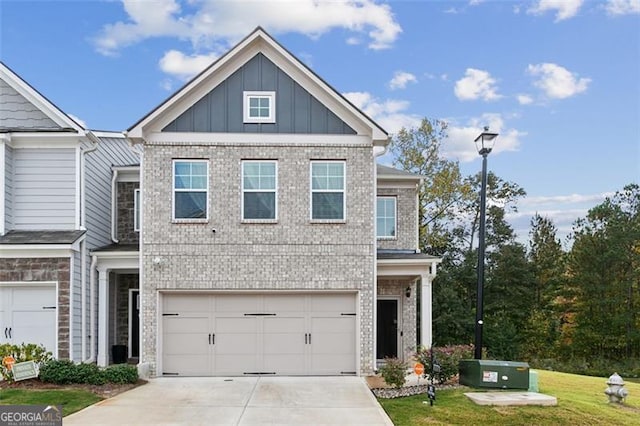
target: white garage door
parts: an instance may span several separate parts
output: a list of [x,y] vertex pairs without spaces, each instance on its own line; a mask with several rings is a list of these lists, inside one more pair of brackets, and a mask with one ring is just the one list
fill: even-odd
[[285,375],[327,375],[356,374],[356,299],[354,294],[329,294],[315,295],[287,294],[219,295],[182,293],[178,294],[164,294],[163,299],[162,348],[163,374],[187,376],[268,374]]
[[0,286],[0,343],[9,343],[13,344],[32,343],[44,345],[48,351],[55,353],[56,331],[56,292],[55,285],[21,285],[17,286]]

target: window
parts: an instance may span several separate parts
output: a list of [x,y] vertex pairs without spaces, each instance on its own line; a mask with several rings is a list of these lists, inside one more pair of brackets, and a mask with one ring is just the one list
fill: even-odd
[[275,123],[275,92],[262,91],[254,92],[245,91],[243,100],[244,120],[245,123]]
[[377,237],[383,239],[392,238],[396,237],[396,197],[385,197],[379,196],[377,199],[376,213],[377,217],[376,227]]
[[311,220],[332,220],[341,221],[345,220],[345,163],[342,161],[311,161]]
[[242,220],[275,220],[277,217],[277,161],[242,161]]
[[204,160],[174,160],[174,200],[173,219],[179,220],[184,219],[206,220],[208,216],[207,202],[208,196],[208,161]]
[[134,231],[140,231],[140,189],[135,189],[134,192]]

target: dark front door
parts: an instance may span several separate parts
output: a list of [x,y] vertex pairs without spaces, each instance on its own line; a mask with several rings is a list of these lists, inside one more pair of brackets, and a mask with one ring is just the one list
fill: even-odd
[[398,300],[377,300],[377,359],[383,359],[389,357],[398,357]]
[[131,321],[131,357],[139,357],[139,291],[131,291],[130,303]]

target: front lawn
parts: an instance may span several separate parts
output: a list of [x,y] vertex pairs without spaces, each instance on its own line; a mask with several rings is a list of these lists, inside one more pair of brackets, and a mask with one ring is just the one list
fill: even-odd
[[21,389],[16,388],[12,389],[4,389],[0,390],[0,405],[62,405],[63,411],[63,417],[80,410],[101,400],[102,398],[89,391],[76,389],[62,390],[43,390]]
[[436,403],[433,407],[429,405],[426,395],[419,395],[411,397],[392,399],[378,399],[387,412],[396,426],[405,425],[445,424],[460,425],[564,425],[595,424],[640,425],[640,384],[631,382],[625,380],[629,395],[625,405],[609,404],[605,392],[607,378],[585,376],[538,370],[539,392],[557,397],[558,405],[554,407],[501,407],[479,406],[469,400],[463,393],[474,390],[467,388],[438,391]]

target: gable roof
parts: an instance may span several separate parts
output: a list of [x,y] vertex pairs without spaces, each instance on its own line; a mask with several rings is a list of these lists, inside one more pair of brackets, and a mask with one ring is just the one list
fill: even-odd
[[[84,133],[84,128],[24,80],[0,60],[0,80],[4,83],[0,89],[3,93],[3,98],[11,100],[0,103],[0,112],[4,108],[14,113],[14,117],[9,117],[4,111],[0,120],[0,132],[4,133],[11,132],[71,132]],[[17,104],[12,106],[11,102]],[[29,120],[32,124],[28,124]]]
[[377,171],[377,175],[378,179],[395,180],[422,180],[423,176],[406,171],[397,169],[379,164],[376,164]]
[[[321,78],[280,44],[260,27],[258,27],[234,47],[215,61],[181,88],[133,125],[127,131],[127,136],[132,139],[141,139],[146,131],[154,130],[158,131],[168,123],[171,118],[175,118],[206,94],[257,53],[262,53],[287,72],[292,73],[291,77],[324,104],[329,104],[341,110],[340,117],[354,127],[358,133],[369,134],[376,145],[387,145],[389,136],[386,131]],[[349,119],[344,118],[349,115]]]

